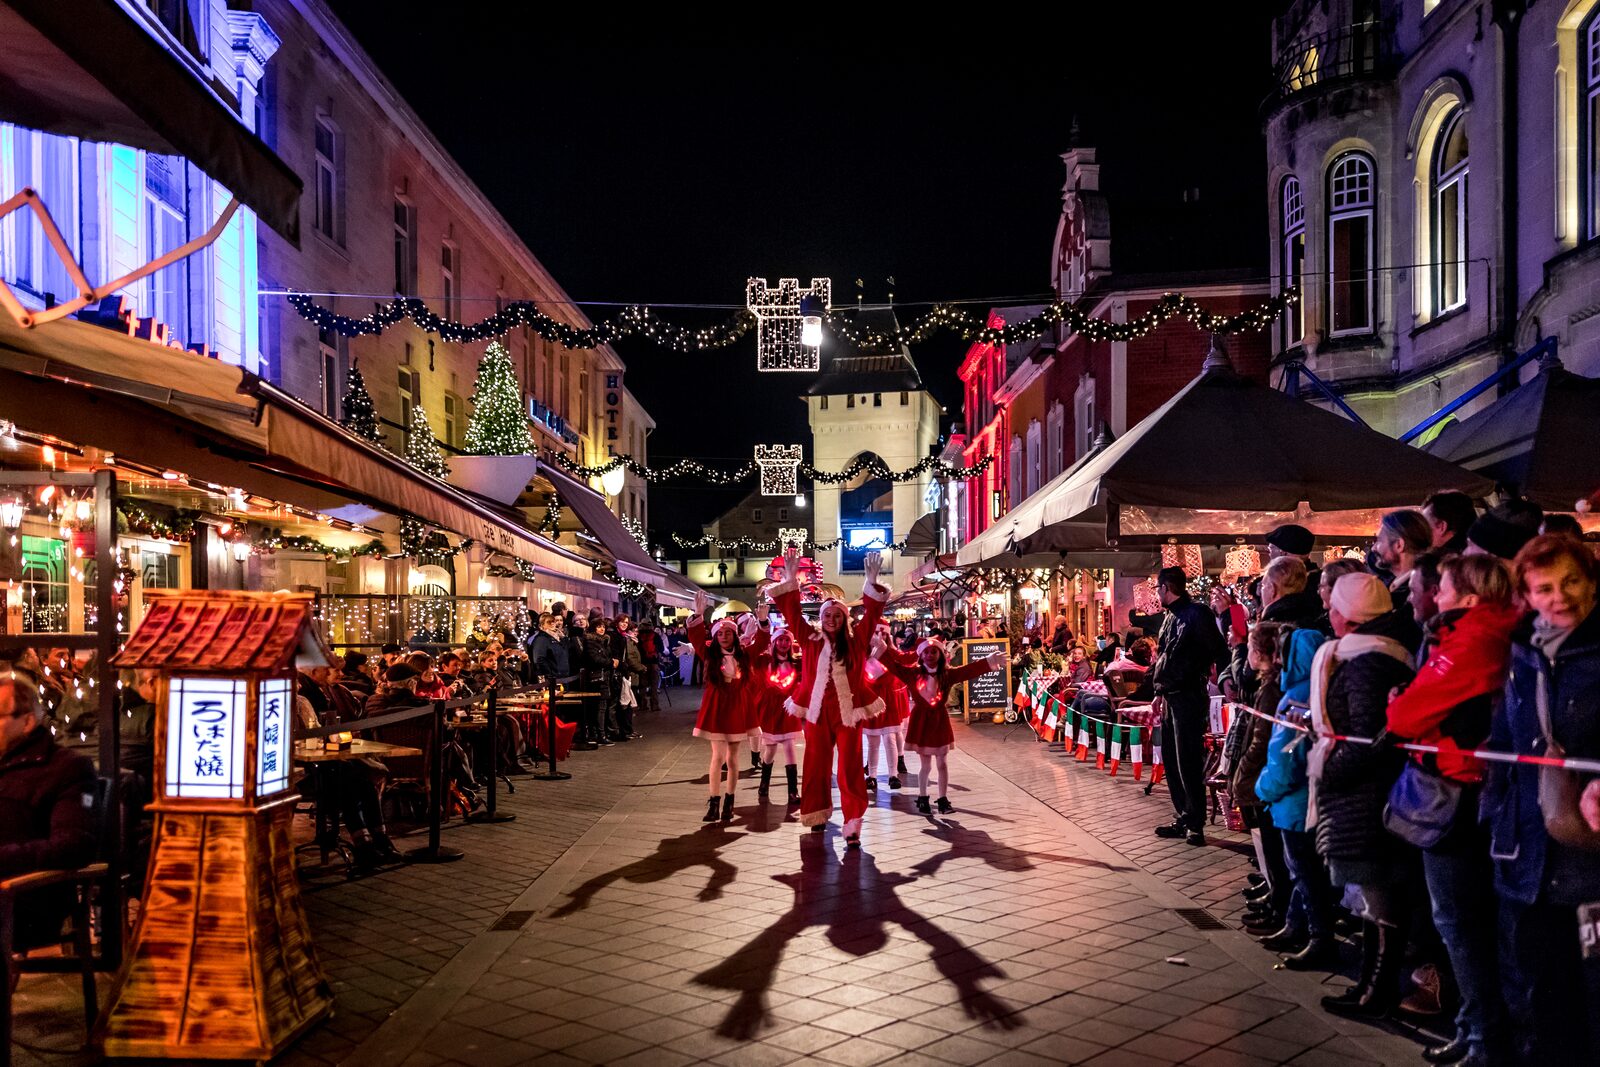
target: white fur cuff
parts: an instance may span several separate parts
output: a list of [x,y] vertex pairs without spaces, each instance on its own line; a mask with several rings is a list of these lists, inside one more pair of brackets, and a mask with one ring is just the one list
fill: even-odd
[[782,581],[768,588],[768,593],[774,601],[780,596],[787,593],[799,594],[799,582],[797,577],[796,579]]
[[863,586],[863,596],[880,602],[888,599],[890,592],[888,588],[879,583]]

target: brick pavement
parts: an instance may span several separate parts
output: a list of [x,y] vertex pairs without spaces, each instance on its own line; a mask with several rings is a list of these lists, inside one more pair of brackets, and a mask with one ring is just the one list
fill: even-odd
[[[933,818],[916,815],[909,796],[881,791],[865,822],[862,852],[846,853],[836,832],[805,834],[780,805],[760,806],[748,781],[733,824],[702,826],[705,754],[698,742],[667,752],[616,805],[507,907],[532,914],[519,930],[482,932],[346,1060],[364,1065],[639,1064],[907,1064],[1032,1063],[1356,1064],[1417,1062],[1417,1047],[1399,1037],[1327,1017],[1312,1006],[1320,990],[1314,978],[1271,969],[1274,959],[1237,930],[1198,931],[1173,909],[1224,902],[1242,874],[1244,858],[1226,845],[1164,856],[1144,840],[1163,801],[1134,788],[1130,806],[1086,766],[1065,767],[1041,746],[958,725],[959,750],[952,760],[956,814]],[[1127,807],[1126,856],[1078,823],[1091,805]],[[1053,804],[1084,807],[1069,821]],[[1197,899],[1179,886],[1214,888]]]

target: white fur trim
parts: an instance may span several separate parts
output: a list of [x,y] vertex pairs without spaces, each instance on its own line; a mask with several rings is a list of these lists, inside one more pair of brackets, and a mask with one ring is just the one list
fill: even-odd
[[863,722],[885,712],[886,706],[884,699],[879,698],[871,704],[861,707],[847,709],[841,704],[841,722],[844,727],[857,727]]
[[762,731],[760,735],[763,744],[771,745],[793,741],[798,741],[802,739],[803,733],[798,731],[778,734],[772,734]]
[[833,808],[830,804],[827,808],[811,812],[802,812],[798,819],[801,825],[809,827],[824,824],[830,819],[833,812]]
[[862,824],[862,818],[856,818],[843,822],[842,831],[845,837],[855,836],[859,836]]
[[886,601],[889,596],[889,589],[880,583],[876,583],[869,585],[863,585],[863,597],[879,601]]

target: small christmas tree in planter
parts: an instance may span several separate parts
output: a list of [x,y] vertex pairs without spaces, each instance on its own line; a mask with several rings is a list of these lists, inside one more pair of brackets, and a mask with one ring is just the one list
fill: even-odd
[[450,467],[434,436],[425,411],[420,404],[412,408],[412,423],[406,439],[406,460],[414,467],[438,478],[447,478],[450,474]]
[[373,400],[367,389],[358,364],[352,364],[348,378],[347,389],[342,399],[342,426],[356,435],[380,445],[384,444]]
[[481,359],[474,390],[465,443],[466,454],[453,462],[452,484],[505,504],[514,503],[537,470],[537,460],[520,389],[508,349],[499,341],[491,342]]

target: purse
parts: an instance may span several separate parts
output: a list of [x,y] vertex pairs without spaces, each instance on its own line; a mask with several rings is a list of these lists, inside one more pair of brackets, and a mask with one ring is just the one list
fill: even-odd
[[1436,847],[1446,836],[1454,824],[1463,792],[1462,786],[1428,770],[1415,761],[1408,760],[1390,791],[1383,815],[1384,826],[1390,833],[1416,847],[1427,850]]
[[[1577,772],[1555,766],[1541,765],[1539,769],[1538,799],[1546,831],[1551,839],[1565,846],[1586,851],[1600,851],[1600,834],[1590,828],[1580,813],[1579,799],[1586,783]],[[1547,756],[1559,759],[1565,757],[1565,751],[1553,737],[1545,690],[1546,680],[1541,676],[1536,683],[1541,689],[1536,704],[1540,729],[1547,746]]]

